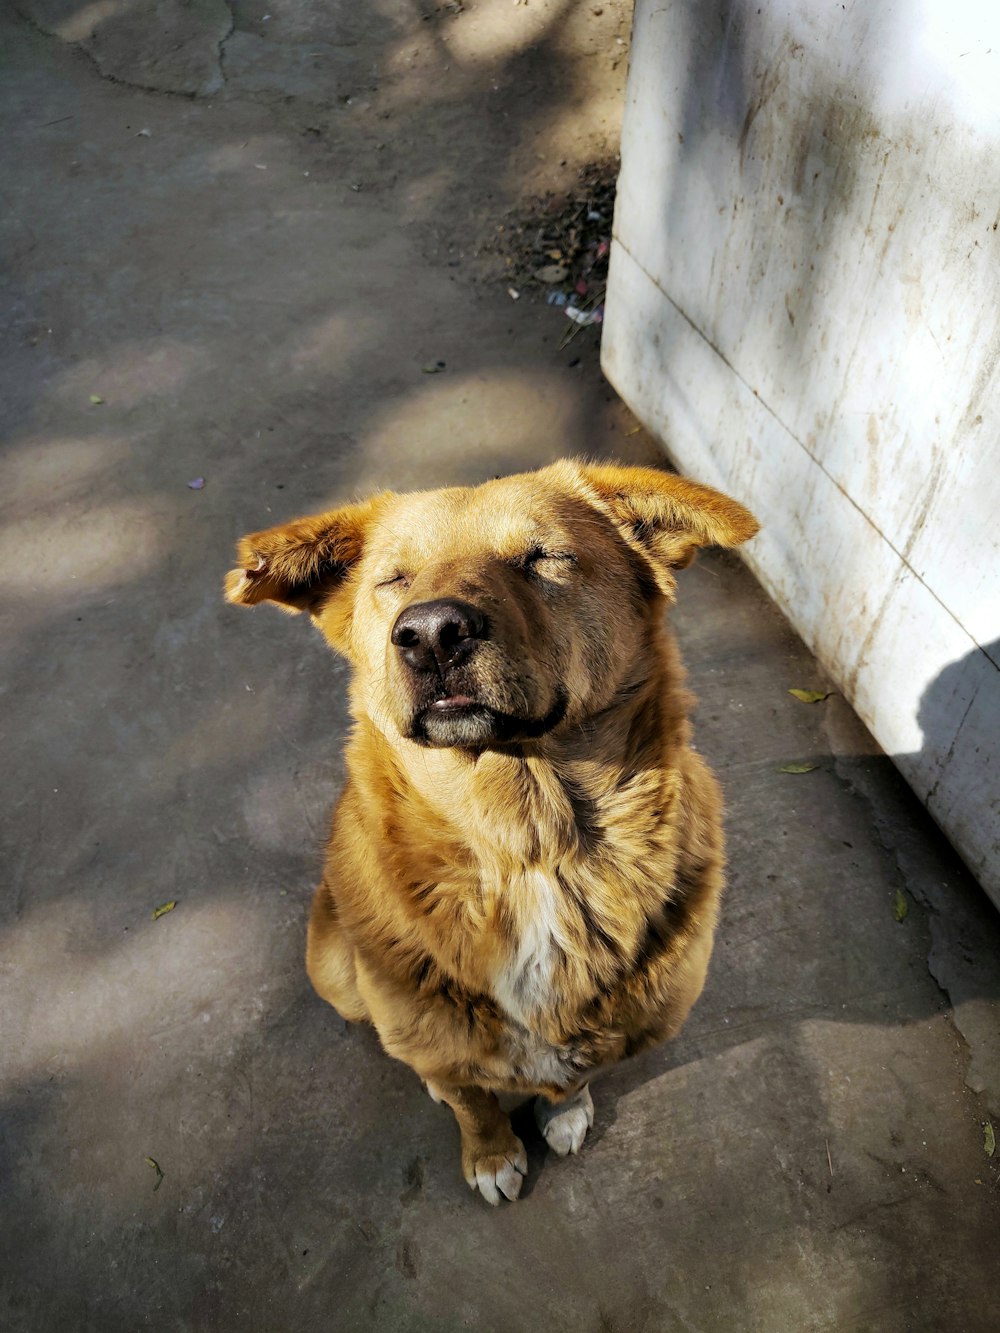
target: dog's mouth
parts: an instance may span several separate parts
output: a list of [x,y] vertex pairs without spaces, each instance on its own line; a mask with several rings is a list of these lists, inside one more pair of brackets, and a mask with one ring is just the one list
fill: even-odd
[[492,707],[466,694],[452,694],[437,698],[416,712],[407,736],[420,744],[433,747],[478,749],[539,738],[557,727],[566,714],[569,699],[564,690],[559,690],[552,708],[542,717],[531,718],[518,716]]
[[437,713],[446,713],[467,708],[474,708],[479,706],[472,697],[461,694],[457,694],[435,699],[430,706],[430,710]]

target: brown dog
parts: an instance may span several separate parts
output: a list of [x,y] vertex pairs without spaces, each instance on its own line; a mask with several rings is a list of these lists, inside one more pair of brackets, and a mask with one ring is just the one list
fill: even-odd
[[314,897],[306,963],[314,987],[347,1019],[372,1021],[387,1052],[414,1068],[435,1098],[451,1105],[461,1128],[463,1174],[492,1204],[519,1196],[526,1155],[494,1093],[499,1090],[536,1095],[536,1119],[552,1149],[576,1153],[594,1117],[587,1081],[593,1072],[675,1034],[703,989],[724,875],[720,793],[708,767],[690,747],[683,673],[662,613],[676,590],[673,575],[704,545],[735,546],[753,535],[758,524],[741,505],[701,485],[650,469],[561,462],[540,471],[459,489],[401,495],[387,494],[243,538],[226,586],[229,601],[309,611],[330,645],[352,662],[351,710],[356,723],[347,748],[347,781],[336,811],[324,878]]

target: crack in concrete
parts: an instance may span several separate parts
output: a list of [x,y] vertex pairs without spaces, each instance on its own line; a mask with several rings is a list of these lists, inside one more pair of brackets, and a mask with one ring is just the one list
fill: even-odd
[[15,6],[15,16],[37,34],[49,42],[60,44],[74,54],[84,57],[93,68],[101,80],[128,89],[161,96],[194,100],[199,94],[160,88],[124,79],[102,69],[96,55],[79,41],[68,41],[42,27],[33,16],[26,12],[19,6]]
[[234,34],[236,29],[235,13],[229,0],[222,0],[230,17],[230,22],[228,30],[219,40],[217,44],[217,58],[220,77],[224,87],[228,84],[228,77],[225,66],[227,45]]
[[[73,53],[85,57],[100,79],[118,87],[163,97],[194,101],[214,97],[218,92],[166,88],[123,77],[104,68],[97,54],[86,45],[84,41],[66,39],[42,26],[34,16],[15,3],[14,10],[15,17],[48,42],[57,43]],[[224,67],[224,47],[235,31],[235,16],[228,0],[221,0],[230,18],[229,30],[216,42],[216,56],[219,75],[224,86],[228,83]]]

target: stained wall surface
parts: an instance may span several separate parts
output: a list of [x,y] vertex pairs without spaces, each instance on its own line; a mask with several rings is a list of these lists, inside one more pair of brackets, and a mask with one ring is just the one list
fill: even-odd
[[681,469],[730,491],[754,508],[765,526],[746,558],[994,898],[1000,904],[1000,471],[1000,10],[973,0],[926,0],[920,5],[722,0],[637,0],[603,356],[604,371]]

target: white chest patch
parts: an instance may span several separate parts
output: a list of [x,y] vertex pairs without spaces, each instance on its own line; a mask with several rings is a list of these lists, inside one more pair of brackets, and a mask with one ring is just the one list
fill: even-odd
[[517,903],[516,917],[519,933],[517,944],[494,979],[493,989],[497,1000],[512,1017],[530,1028],[533,1015],[551,1005],[557,947],[564,947],[559,911],[561,891],[553,875],[533,867],[526,871],[521,879],[506,890]]

